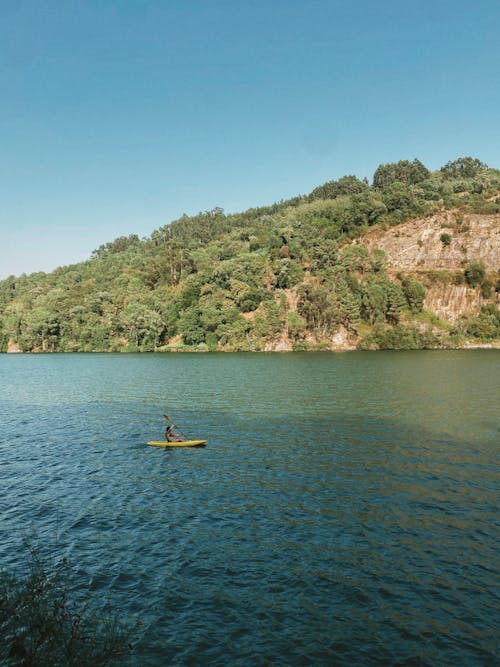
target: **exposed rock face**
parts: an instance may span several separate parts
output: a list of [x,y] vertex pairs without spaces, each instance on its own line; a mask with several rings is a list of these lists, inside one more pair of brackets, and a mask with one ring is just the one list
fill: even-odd
[[19,345],[15,342],[11,340],[9,340],[7,348],[7,353],[21,353],[22,351]]
[[[447,211],[425,219],[416,219],[387,230],[375,229],[362,240],[370,249],[381,248],[386,254],[392,269],[402,271],[437,270],[460,271],[472,261],[482,261],[487,271],[498,271],[500,267],[500,214],[491,215],[469,214],[462,216],[454,211]],[[448,234],[451,238],[448,246],[441,239],[441,234]]]
[[487,301],[482,297],[479,289],[472,289],[465,285],[450,285],[437,285],[427,288],[427,294],[424,303],[424,309],[432,313],[446,321],[455,322],[461,314],[476,315],[479,313],[481,308]]
[[[455,211],[446,211],[424,219],[417,219],[386,230],[374,228],[361,241],[372,251],[376,248],[383,250],[387,255],[390,273],[402,272],[412,274],[426,285],[427,293],[424,306],[426,310],[449,322],[453,322],[463,315],[473,316],[478,314],[482,306],[489,302],[482,296],[480,288],[471,288],[467,284],[439,283],[433,284],[425,279],[425,272],[434,271],[444,271],[452,273],[463,273],[465,268],[472,262],[482,262],[488,274],[496,273],[500,267],[500,215],[461,214]],[[449,235],[445,243],[442,238],[442,234]]]

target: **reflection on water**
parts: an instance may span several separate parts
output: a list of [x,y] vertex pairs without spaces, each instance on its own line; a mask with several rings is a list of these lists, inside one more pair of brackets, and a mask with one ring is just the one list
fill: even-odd
[[[75,587],[87,587],[121,617],[142,620],[136,664],[173,665],[493,664],[496,649],[498,505],[498,351],[327,354],[95,355],[1,356],[0,459],[2,534],[0,564],[6,568],[18,564],[24,532],[35,530],[43,548],[59,557],[69,555],[75,570]],[[164,451],[146,447],[147,440],[160,437],[166,410],[193,436],[208,438],[206,449]]]

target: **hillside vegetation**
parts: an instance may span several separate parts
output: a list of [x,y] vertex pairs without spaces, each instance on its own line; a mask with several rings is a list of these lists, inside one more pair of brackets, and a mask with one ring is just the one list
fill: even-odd
[[227,214],[219,208],[189,217],[185,215],[141,240],[135,235],[121,237],[98,248],[88,261],[44,273],[11,277],[0,282],[0,351],[89,351],[355,349],[444,347],[495,344],[500,337],[498,261],[500,218],[500,172],[473,158],[457,158],[432,174],[418,159],[378,166],[371,185],[351,175],[325,183],[307,195],[237,214]]

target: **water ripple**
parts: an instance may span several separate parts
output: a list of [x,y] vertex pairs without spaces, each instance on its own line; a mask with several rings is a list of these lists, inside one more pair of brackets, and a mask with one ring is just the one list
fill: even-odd
[[[134,661],[139,665],[439,665],[446,664],[493,665],[498,655],[498,513],[498,353],[428,353],[369,355],[90,355],[0,356],[0,376],[6,389],[0,399],[0,466],[2,534],[0,564],[8,568],[21,564],[23,537],[32,535],[46,556],[71,559],[74,590],[90,590],[108,610],[141,623]],[[146,441],[161,434],[163,412],[167,410],[209,442],[207,449],[166,451],[145,447]]]

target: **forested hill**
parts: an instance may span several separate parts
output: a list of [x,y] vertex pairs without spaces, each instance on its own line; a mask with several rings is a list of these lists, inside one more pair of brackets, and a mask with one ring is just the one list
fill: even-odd
[[190,217],[184,216],[141,240],[136,236],[121,237],[98,248],[88,261],[44,273],[11,277],[0,282],[0,351],[97,351],[349,349],[460,347],[478,344],[497,345],[500,335],[498,260],[500,221],[500,172],[473,158],[457,158],[432,174],[419,160],[379,165],[370,184],[351,175],[325,183],[307,195],[230,216],[219,208]]

